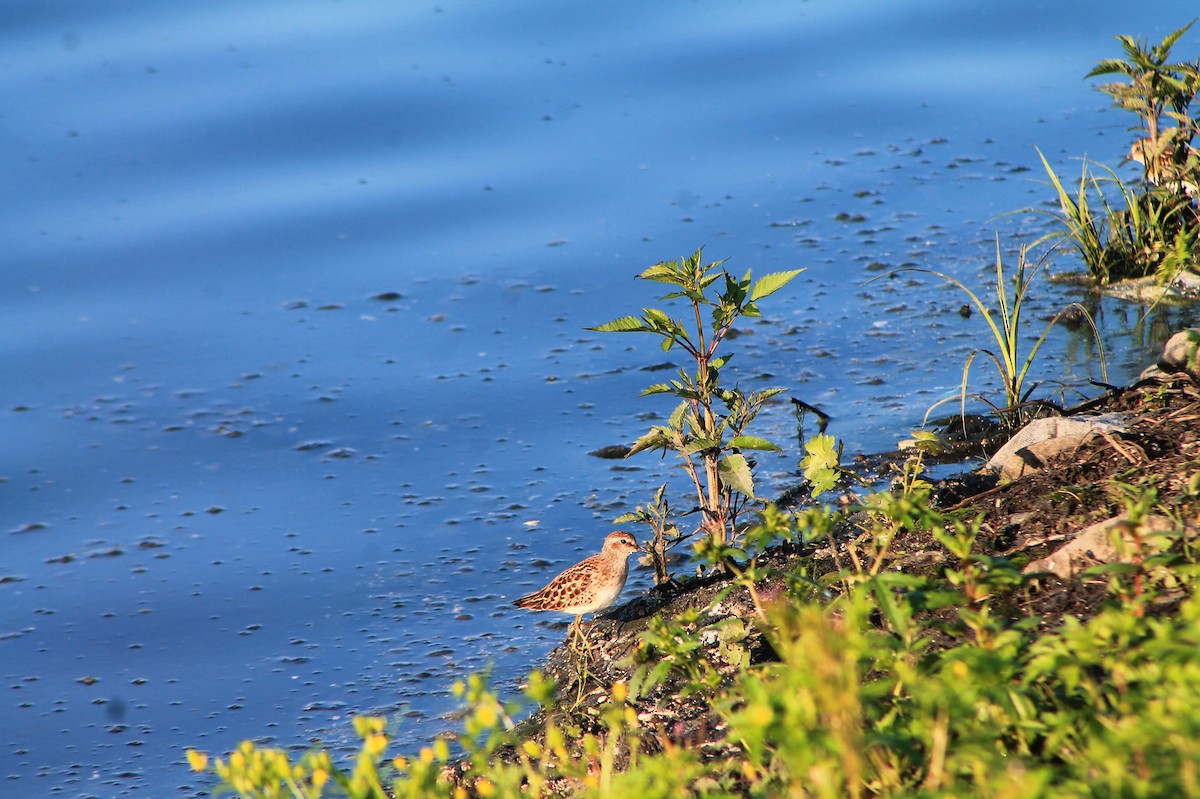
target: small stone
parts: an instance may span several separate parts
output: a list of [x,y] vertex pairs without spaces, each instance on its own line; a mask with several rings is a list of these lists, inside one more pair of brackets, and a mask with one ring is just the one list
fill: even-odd
[[1167,372],[1185,372],[1193,377],[1200,377],[1200,328],[1190,328],[1174,334],[1165,344],[1162,355],[1157,365]]

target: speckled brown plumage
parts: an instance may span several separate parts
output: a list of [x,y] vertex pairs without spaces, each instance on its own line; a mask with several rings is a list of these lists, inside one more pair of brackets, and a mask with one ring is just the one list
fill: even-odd
[[1162,185],[1177,193],[1183,193],[1192,198],[1196,197],[1200,192],[1195,183],[1181,179],[1187,168],[1187,162],[1195,156],[1195,151],[1185,146],[1184,152],[1178,153],[1175,147],[1161,144],[1156,156],[1150,138],[1144,138],[1134,142],[1126,159],[1143,165],[1147,181],[1155,185]]
[[622,591],[628,575],[628,556],[639,549],[631,533],[618,531],[607,535],[601,552],[565,570],[542,589],[514,601],[514,606],[534,610],[552,610],[576,616],[576,623],[582,614],[601,610],[613,604]]

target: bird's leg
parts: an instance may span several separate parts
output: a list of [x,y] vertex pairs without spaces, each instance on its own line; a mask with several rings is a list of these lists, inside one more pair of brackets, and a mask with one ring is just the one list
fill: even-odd
[[581,664],[586,664],[591,656],[591,648],[586,636],[582,630],[581,624],[582,614],[576,616],[569,637],[569,641],[568,645],[569,649],[577,658]]
[[582,640],[586,645],[586,639],[583,637],[580,625],[582,614],[577,614],[573,623],[571,631],[572,634],[570,648],[579,653],[578,645]]
[[578,614],[572,626],[572,633],[569,647],[575,657],[574,659],[576,686],[575,708],[579,706],[584,698],[584,693],[588,680],[588,664],[590,653],[590,647],[580,625],[583,614]]

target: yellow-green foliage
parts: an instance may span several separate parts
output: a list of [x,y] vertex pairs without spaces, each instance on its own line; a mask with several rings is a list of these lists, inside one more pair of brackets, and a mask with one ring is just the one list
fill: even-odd
[[[614,797],[746,796],[751,797],[981,797],[1200,796],[1200,601],[1190,595],[1195,566],[1184,530],[1154,531],[1156,555],[1097,574],[1111,583],[1110,604],[1084,623],[1067,616],[1058,630],[1041,632],[1035,619],[1006,619],[992,604],[1022,581],[1005,559],[972,555],[975,525],[951,521],[919,503],[908,512],[873,510],[882,525],[922,526],[941,542],[952,565],[936,580],[884,571],[827,575],[824,583],[844,590],[828,603],[775,596],[758,604],[759,615],[738,622],[738,636],[729,637],[729,619],[706,622],[704,616],[658,620],[646,635],[658,668],[634,669],[632,683],[614,682],[601,705],[582,715],[547,716],[536,736],[521,737],[513,720],[522,702],[503,702],[480,674],[454,686],[467,707],[457,756],[441,738],[412,758],[385,756],[388,740],[384,719],[356,719],[363,748],[351,768],[339,766],[324,752],[309,752],[294,762],[285,752],[244,743],[225,760],[189,751],[191,766],[219,777],[227,794],[248,797],[530,797],[568,795]],[[660,728],[638,720],[638,698],[673,676],[726,720],[721,746],[705,749],[680,745]],[[778,655],[778,661],[748,667],[739,642],[753,625]],[[525,700],[546,704],[554,688],[536,672],[530,678]],[[1155,619],[1149,611],[1166,593],[1188,596],[1172,616]],[[948,624],[961,631],[954,646],[934,648],[929,633]],[[1153,497],[1131,498],[1130,506],[1145,505]],[[924,610],[943,609],[936,622]],[[869,534],[860,545],[879,546]]]

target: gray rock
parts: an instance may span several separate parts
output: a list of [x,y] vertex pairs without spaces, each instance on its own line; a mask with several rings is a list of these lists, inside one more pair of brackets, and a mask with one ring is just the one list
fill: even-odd
[[1200,378],[1200,329],[1190,328],[1174,334],[1165,344],[1162,355],[1157,365],[1164,371],[1171,373],[1185,372],[1195,378]]
[[984,467],[1000,474],[1002,479],[1011,480],[1044,468],[1055,458],[1073,451],[1093,436],[1121,432],[1126,429],[1124,415],[1116,413],[1082,417],[1052,417],[1034,420],[1023,428],[998,451],[994,454]]
[[[1023,569],[1024,573],[1050,572],[1064,580],[1072,579],[1085,569],[1095,564],[1129,560],[1125,555],[1127,547],[1125,542],[1129,542],[1139,530],[1127,516],[1122,515],[1088,526],[1072,540],[1044,558],[1031,562]],[[1146,530],[1161,532],[1171,530],[1175,524],[1168,518],[1160,515],[1150,515],[1141,522]]]

